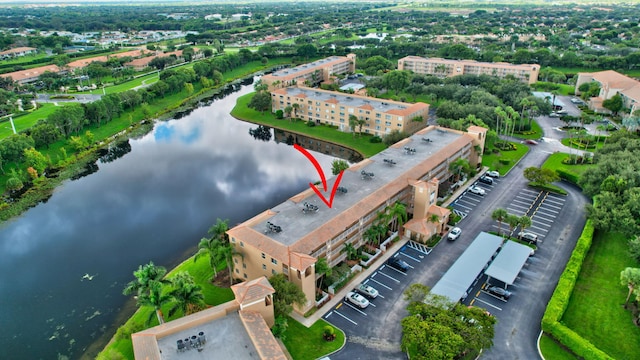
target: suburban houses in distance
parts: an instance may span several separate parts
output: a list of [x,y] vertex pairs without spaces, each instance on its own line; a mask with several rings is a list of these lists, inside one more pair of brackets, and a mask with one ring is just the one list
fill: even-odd
[[[304,292],[308,300],[304,307],[295,307],[296,311],[302,314],[314,307],[316,284],[315,264],[319,258],[326,258],[328,264],[333,267],[346,259],[345,246],[350,244],[357,248],[365,242],[364,233],[372,225],[378,214],[398,202],[408,204],[406,209],[412,219],[404,227],[408,231],[404,234],[419,242],[426,242],[432,235],[442,233],[450,212],[436,204],[439,194],[445,193],[453,180],[448,165],[460,158],[468,160],[472,168],[480,164],[487,129],[471,125],[466,132],[433,126],[429,126],[383,151],[350,167],[343,175],[339,184],[345,190],[336,195],[331,209],[325,205],[311,188],[227,231],[231,243],[238,254],[234,258],[234,277],[245,281],[281,273]],[[328,187],[332,188],[336,177],[328,180]],[[433,215],[439,218],[434,222]]]
[[477,75],[485,74],[502,78],[511,75],[520,80],[529,84],[537,82],[540,69],[540,65],[534,64],[519,64],[519,65],[501,62],[494,63],[484,62],[480,62],[473,60],[453,60],[438,58],[427,58],[415,56],[408,56],[398,60],[398,70],[408,70],[418,74],[429,74],[438,76],[449,77],[466,74]]

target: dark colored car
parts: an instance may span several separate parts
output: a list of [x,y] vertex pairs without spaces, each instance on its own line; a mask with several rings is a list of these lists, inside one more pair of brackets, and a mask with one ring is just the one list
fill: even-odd
[[534,140],[528,139],[526,140],[525,141],[526,144],[534,145],[538,145],[538,142]]
[[396,257],[393,257],[389,259],[388,258],[387,263],[388,265],[400,271],[405,272],[408,270],[408,264],[402,260]]
[[503,288],[496,286],[492,286],[488,288],[487,287],[487,292],[491,294],[501,298],[505,300],[508,300],[511,295],[511,292]]
[[491,177],[484,175],[478,179],[479,181],[479,182],[491,185],[493,184],[493,179]]

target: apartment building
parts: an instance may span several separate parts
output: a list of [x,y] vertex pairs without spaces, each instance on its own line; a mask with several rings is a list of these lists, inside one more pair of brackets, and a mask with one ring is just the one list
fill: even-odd
[[591,98],[588,103],[589,108],[597,112],[608,113],[609,111],[602,106],[603,101],[611,98],[619,93],[623,100],[623,107],[630,110],[630,113],[640,109],[640,81],[631,78],[612,70],[608,70],[591,73],[579,73],[576,85],[576,94],[580,94],[579,88],[583,83],[595,82],[599,85],[600,89],[598,96]]
[[332,56],[292,68],[287,68],[265,75],[261,79],[262,83],[267,85],[269,91],[298,84],[305,85],[317,85],[322,82],[327,81],[335,74],[355,73],[356,54],[349,54],[346,56]]
[[253,280],[231,286],[235,299],[214,307],[135,333],[131,335],[135,359],[155,360],[170,359],[210,359],[214,360],[241,359],[286,360],[287,357],[270,330],[274,323],[273,294],[276,292],[265,277],[259,277]]
[[494,63],[480,62],[472,60],[453,60],[438,58],[426,58],[415,56],[408,56],[398,60],[398,69],[411,71],[420,74],[429,74],[444,77],[449,77],[466,74],[479,75],[484,74],[503,78],[510,74],[521,81],[532,84],[538,81],[540,66],[536,64],[519,64],[519,65],[501,62]]
[[36,53],[37,49],[36,48],[28,47],[18,47],[4,51],[0,51],[0,59],[4,59],[20,57]]
[[272,111],[283,110],[288,106],[299,105],[292,116],[308,121],[313,121],[317,124],[324,124],[338,127],[340,131],[348,132],[352,130],[349,123],[349,115],[354,115],[360,120],[365,120],[361,128],[356,126],[355,131],[380,136],[387,134],[394,130],[398,130],[411,134],[424,127],[425,121],[428,117],[429,105],[424,103],[406,103],[357,95],[297,86],[277,89],[271,92],[272,100]]
[[[353,165],[340,176],[328,179],[326,189],[317,184],[317,190],[333,200],[330,207],[310,188],[238,225],[226,232],[238,255],[234,257],[233,277],[246,280],[283,273],[306,294],[308,301],[303,307],[296,307],[296,311],[304,313],[315,306],[316,279],[315,264],[319,258],[325,258],[330,266],[335,266],[346,259],[345,245],[350,244],[357,248],[364,244],[364,234],[376,219],[379,213],[398,202],[405,204],[410,220],[405,226],[408,236],[415,241],[425,241],[435,234],[443,232],[450,211],[437,205],[438,192],[442,193],[453,180],[449,170],[449,164],[461,158],[467,159],[473,167],[480,165],[487,129],[475,126],[470,126],[466,132],[430,126],[397,143],[374,156]],[[309,175],[313,182],[318,177],[314,165],[309,164]],[[333,187],[337,189],[334,197],[329,196]],[[434,221],[434,213],[439,218]]]

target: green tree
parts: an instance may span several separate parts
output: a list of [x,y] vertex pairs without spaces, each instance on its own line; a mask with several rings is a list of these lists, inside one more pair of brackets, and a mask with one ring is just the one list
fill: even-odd
[[24,149],[25,165],[29,167],[33,167],[39,175],[43,174],[45,169],[48,167],[49,163],[48,159],[40,152],[33,148]]
[[169,317],[172,317],[177,311],[181,311],[185,315],[189,315],[204,309],[206,305],[201,286],[195,283],[194,278],[187,272],[179,272],[170,280],[174,289],[171,294],[175,303],[168,312]]
[[299,46],[296,50],[297,55],[302,57],[307,60],[310,58],[315,57],[318,51],[318,49],[312,44],[304,44]]
[[24,134],[14,134],[5,138],[0,144],[0,156],[7,162],[21,162],[24,158],[24,150],[34,147],[35,142],[32,138]]
[[[637,292],[640,285],[640,268],[635,268],[627,267],[621,272],[620,277],[621,285],[627,286],[629,291],[625,301],[625,305],[627,305],[629,300],[632,293]],[[637,295],[640,296],[640,294]]]
[[546,168],[529,167],[524,170],[523,174],[525,178],[533,183],[538,185],[545,186],[560,179],[558,175],[554,170]]
[[602,102],[602,106],[612,112],[614,116],[617,116],[618,112],[623,109],[623,100],[620,94],[616,92],[616,95],[615,95],[609,99],[607,99]]
[[499,226],[498,227],[498,235],[500,235],[501,234],[502,224],[507,218],[508,214],[507,210],[506,210],[502,208],[498,208],[493,211],[491,217],[493,220],[498,221]]
[[219,248],[224,245],[217,238],[211,237],[213,238],[202,238],[198,245],[198,250],[194,257],[194,262],[200,258],[204,256],[208,256],[209,258],[210,265],[214,272],[213,279],[217,278],[217,270],[218,266],[222,261],[219,256]]
[[50,145],[60,139],[62,135],[58,128],[51,124],[45,123],[40,123],[30,129],[30,134],[34,142],[36,148],[46,147],[48,149]]
[[224,243],[228,243],[229,241],[227,233],[229,229],[229,220],[224,218],[224,220],[217,218],[215,224],[211,226],[208,230],[208,234]]
[[394,90],[396,95],[397,95],[399,91],[405,88],[410,84],[411,75],[408,71],[394,70],[387,73],[383,76],[383,81],[388,89]]
[[167,284],[170,282],[163,277],[166,275],[166,268],[154,265],[152,261],[147,264],[139,266],[138,270],[133,272],[135,279],[126,285],[123,291],[123,295],[129,295],[136,294],[138,297],[145,293],[149,293],[151,286],[156,283],[163,284]]
[[184,84],[184,88],[187,94],[189,95],[193,94],[194,90],[194,87],[192,83],[188,83],[188,82]]
[[470,173],[471,169],[470,163],[467,159],[463,158],[459,158],[454,161],[450,163],[448,168],[451,173],[455,176],[455,182],[458,182],[462,176]]
[[407,221],[408,217],[406,209],[406,206],[398,202],[395,203],[388,208],[388,215],[391,220],[392,218],[392,231],[398,231],[399,234],[401,234],[403,224]]
[[257,111],[260,111],[262,114],[271,108],[271,96],[268,92],[264,91],[260,91],[255,93],[255,94],[252,98],[247,106]]
[[[162,312],[162,306],[169,304],[174,300],[171,292],[166,291],[164,285],[158,282],[151,283],[147,292],[138,295],[137,302],[137,306],[147,306],[153,308],[159,324],[163,324],[165,322],[163,313]],[[147,324],[150,323],[154,313],[151,313],[149,319],[147,319]]]
[[222,243],[218,248],[218,257],[226,264],[229,273],[230,281],[230,285],[233,285],[233,264],[234,264],[233,260],[234,256],[239,255],[243,255],[236,251],[234,247],[231,243]]
[[357,116],[353,115],[349,115],[349,126],[351,130],[353,138],[354,136],[355,138],[355,129],[358,125],[358,120]]
[[509,226],[509,234],[511,235],[516,227],[520,224],[520,217],[519,217],[516,215],[512,214],[508,214],[505,220]]
[[319,281],[317,288],[323,289],[323,284],[326,277],[331,276],[332,272],[332,268],[329,265],[326,258],[323,257],[318,259],[315,265],[315,271],[317,278]]
[[307,300],[305,295],[300,288],[288,280],[284,274],[277,274],[268,279],[275,291],[274,300],[274,313],[276,317],[288,315],[293,309],[293,305],[303,306],[306,304]]
[[334,159],[331,164],[332,168],[332,173],[333,175],[337,175],[341,172],[349,168],[349,165],[347,161],[340,159]]
[[519,220],[518,225],[521,226],[522,230],[523,231],[532,225],[532,222],[531,217],[524,215],[519,218]]
[[285,116],[289,118],[291,122],[291,116],[293,109],[294,108],[290,105],[287,105],[284,109]]
[[6,181],[5,186],[8,191],[17,191],[23,188],[23,184],[21,180],[17,177],[11,177]]
[[640,263],[640,237],[638,236],[634,236],[629,242],[629,252],[631,256],[636,262]]

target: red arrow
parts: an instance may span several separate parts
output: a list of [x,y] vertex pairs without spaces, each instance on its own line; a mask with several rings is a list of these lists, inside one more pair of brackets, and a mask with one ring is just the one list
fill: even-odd
[[[325,175],[323,170],[318,162],[313,155],[297,144],[294,144],[294,148],[299,151],[309,159],[316,169],[321,179],[324,191],[325,193],[327,190],[327,184]],[[333,207],[332,206],[333,200],[342,177],[344,172],[344,170],[339,173],[339,174],[333,186],[330,196],[328,201],[325,197],[320,191],[313,183],[308,183],[312,189],[329,208]]]

